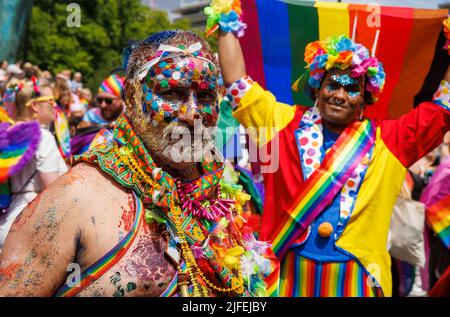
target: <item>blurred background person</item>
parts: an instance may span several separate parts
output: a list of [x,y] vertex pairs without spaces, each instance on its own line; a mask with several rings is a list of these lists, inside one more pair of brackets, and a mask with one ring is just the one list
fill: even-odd
[[71,88],[72,92],[76,93],[78,90],[83,88],[82,78],[82,74],[79,72],[75,72],[73,76],[73,80],[71,82]]
[[91,109],[87,111],[83,118],[82,127],[86,127],[96,125],[108,125],[115,121],[124,110],[124,103],[121,96],[124,79],[115,74],[105,79],[101,84],[96,95],[95,100],[97,107]]
[[[2,246],[5,238],[13,222],[17,216],[24,208],[29,203],[41,192],[68,169],[58,149],[55,139],[46,127],[53,117],[53,96],[49,96],[41,95],[40,88],[34,83],[28,82],[21,85],[15,95],[15,104],[17,119],[18,122],[35,122],[34,127],[32,126],[28,129],[19,130],[9,137],[16,139],[20,133],[28,133],[30,137],[22,136],[31,141],[29,147],[32,151],[33,155],[27,163],[19,172],[9,178],[9,184],[12,197],[6,212],[0,215],[0,249]],[[44,94],[51,94],[50,89],[45,87]]]
[[59,76],[57,76],[55,83],[54,89],[53,90],[53,94],[58,105],[66,115],[69,113],[69,109],[71,101],[71,94],[70,87],[67,82],[63,77]]

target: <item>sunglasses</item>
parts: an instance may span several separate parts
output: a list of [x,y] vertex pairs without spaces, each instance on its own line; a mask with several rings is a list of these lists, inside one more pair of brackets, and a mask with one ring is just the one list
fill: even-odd
[[111,105],[114,101],[116,99],[110,98],[105,98],[97,97],[96,100],[98,104],[102,104],[104,102],[109,105]]

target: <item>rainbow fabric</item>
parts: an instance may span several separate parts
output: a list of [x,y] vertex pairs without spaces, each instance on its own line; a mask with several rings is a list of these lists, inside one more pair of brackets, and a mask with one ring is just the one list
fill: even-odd
[[277,231],[274,235],[272,248],[279,259],[283,259],[289,248],[292,244],[309,225],[325,208],[333,199],[354,171],[358,165],[372,147],[375,141],[375,126],[369,119],[362,122],[356,121],[350,127],[346,128],[332,148],[326,155],[320,167],[313,172],[299,192],[288,211],[284,222],[279,225]]
[[37,149],[40,138],[40,130],[39,123],[35,121],[24,123],[18,123],[12,126],[7,123],[0,123],[0,182],[4,182],[11,176],[20,171],[33,156]]
[[144,209],[141,201],[137,195],[133,192],[134,198],[136,205],[136,210],[135,219],[132,228],[122,241],[104,256],[92,265],[82,273],[78,286],[70,286],[66,283],[56,292],[55,297],[72,297],[76,295],[99,278],[119,261],[128,250],[134,241],[143,222],[144,217],[143,212]]
[[382,63],[387,76],[383,92],[376,104],[365,111],[366,116],[374,119],[397,118],[412,109],[414,105],[431,97],[445,73],[448,57],[446,51],[442,49],[445,43],[445,36],[442,32],[442,22],[447,16],[447,10],[430,10],[379,6],[379,28],[373,25],[378,22],[374,15],[374,7],[369,5],[291,0],[247,0],[242,2],[243,18],[248,27],[241,42],[245,56],[247,73],[256,81],[275,95],[278,101],[288,104],[313,105],[309,97],[292,91],[291,86],[305,70],[304,54],[306,45],[311,42],[324,39],[332,35],[345,35],[351,38],[353,33],[353,27],[356,16],[357,26],[355,41],[371,49],[375,40],[376,31],[380,30],[376,52],[376,56]]
[[281,270],[282,272],[279,297],[378,297],[382,296],[381,290],[373,285],[371,287],[371,277],[356,261],[340,262],[316,262],[298,255],[293,252],[289,252],[283,261]]
[[64,158],[68,158],[71,156],[70,133],[68,121],[64,113],[58,106],[55,110],[55,118],[54,122],[55,126],[55,133],[57,137],[59,149],[61,154]]
[[98,90],[99,93],[104,92],[112,94],[118,97],[121,97],[123,85],[125,79],[121,77],[120,77],[116,74],[114,74],[105,79],[101,84]]
[[430,207],[426,209],[426,220],[433,230],[441,239],[447,248],[450,249],[450,195],[448,195],[443,198],[434,204]]
[[8,123],[0,123],[0,208],[5,209],[9,206],[11,197],[8,182],[8,178],[21,171],[33,157],[38,147],[41,135],[39,123],[35,121],[30,122],[18,123],[12,126]]

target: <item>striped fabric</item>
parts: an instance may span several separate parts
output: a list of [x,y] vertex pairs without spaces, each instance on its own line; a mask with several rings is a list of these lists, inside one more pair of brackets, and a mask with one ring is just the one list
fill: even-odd
[[[311,99],[304,94],[295,93],[291,90],[291,86],[305,70],[304,53],[306,45],[310,42],[325,38],[331,35],[344,35],[352,37],[354,24],[356,27],[355,41],[371,49],[378,29],[380,33],[375,56],[383,63],[387,76],[386,84],[378,102],[375,107],[369,107],[365,113],[371,119],[397,118],[411,110],[415,102],[414,97],[425,89],[436,90],[446,70],[446,56],[439,57],[443,64],[435,68],[443,71],[432,71],[432,61],[437,59],[435,55],[448,55],[444,49],[444,36],[440,35],[443,20],[447,17],[447,10],[429,10],[400,7],[393,7],[312,1],[290,0],[247,0],[242,2],[244,22],[248,24],[246,34],[241,41],[245,57],[248,74],[256,81],[275,95],[279,101],[288,104],[312,105]],[[379,10],[379,20],[375,16],[374,10]]]
[[288,216],[284,222],[279,224],[279,228],[272,238],[273,244],[273,249],[278,258],[282,259],[284,255],[292,244],[314,219],[332,201],[334,196],[340,191],[343,185],[349,178],[355,170],[358,165],[372,147],[375,140],[375,128],[369,119],[362,122],[356,121],[343,132],[330,151],[325,157],[320,167],[315,170],[305,183],[305,185],[298,193],[290,208],[287,212]]
[[105,79],[101,84],[99,88],[98,92],[104,92],[112,94],[118,97],[121,97],[124,82],[124,78],[118,76],[118,75],[114,74]]
[[291,251],[286,256],[281,265],[281,281],[280,285],[279,296],[284,297],[379,297],[383,296],[381,289],[371,285],[371,278],[367,272],[355,261],[341,262],[317,262],[298,255]]
[[428,208],[426,210],[426,220],[433,230],[440,238],[446,247],[450,250],[450,194],[449,194]]

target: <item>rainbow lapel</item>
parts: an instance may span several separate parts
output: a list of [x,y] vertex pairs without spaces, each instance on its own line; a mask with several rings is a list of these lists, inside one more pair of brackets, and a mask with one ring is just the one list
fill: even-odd
[[450,249],[450,194],[449,194],[430,207],[426,211],[426,220],[433,230],[441,239],[447,248]]
[[362,122],[356,121],[344,131],[331,149],[325,157],[320,167],[316,169],[306,181],[304,185],[294,197],[296,197],[291,206],[286,210],[287,214],[285,219],[278,228],[278,231],[274,234],[272,248],[279,259],[282,259],[292,244],[309,225],[331,202],[335,196],[340,190],[362,160],[374,145],[375,137],[375,126],[371,121],[366,120]]

